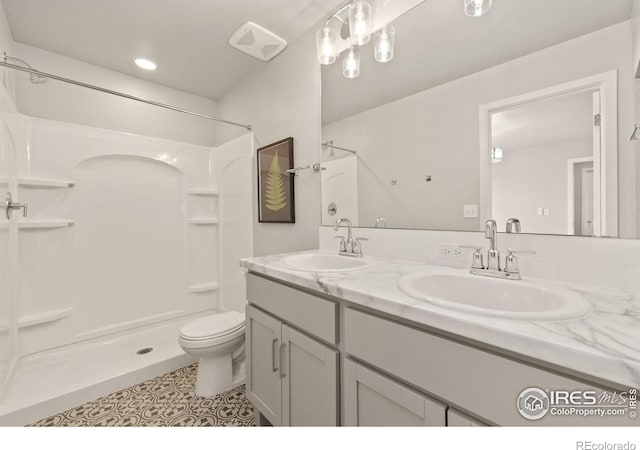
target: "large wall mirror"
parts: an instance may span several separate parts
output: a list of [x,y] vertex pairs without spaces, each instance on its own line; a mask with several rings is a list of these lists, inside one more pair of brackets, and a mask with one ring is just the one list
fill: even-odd
[[632,0],[536,0],[494,0],[492,8],[482,17],[466,17],[462,0],[426,0],[394,20],[395,50],[392,61],[380,63],[374,59],[373,43],[360,46],[360,76],[346,79],[341,62],[322,67],[322,225],[332,225],[338,217],[347,217],[361,227],[480,231],[489,217],[497,220],[500,231],[529,233],[640,238],[640,151],[629,138],[633,130],[635,95],[632,56]]

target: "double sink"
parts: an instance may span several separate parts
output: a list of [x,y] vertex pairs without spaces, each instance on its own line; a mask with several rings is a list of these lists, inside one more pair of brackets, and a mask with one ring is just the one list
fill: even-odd
[[[451,310],[472,314],[519,320],[564,320],[580,318],[589,314],[592,308],[589,302],[580,295],[561,286],[537,281],[522,280],[516,281],[481,277],[461,270],[451,269],[441,269],[426,273],[416,272],[401,277],[398,282],[398,288],[405,294],[416,300]],[[375,264],[375,260],[368,258],[351,258],[339,255],[318,253],[302,253],[284,257],[278,264],[290,270],[323,274],[350,272],[371,269]]]

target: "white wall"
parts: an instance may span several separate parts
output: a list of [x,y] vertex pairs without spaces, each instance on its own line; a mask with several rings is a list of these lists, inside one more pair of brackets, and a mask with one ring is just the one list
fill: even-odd
[[[22,113],[30,116],[95,127],[109,129],[193,144],[211,146],[215,145],[215,122],[156,107],[52,80],[44,84],[31,84],[27,73],[16,74],[16,94],[18,110]],[[34,47],[16,43],[12,55],[26,61],[36,69],[136,96],[213,116],[217,116],[217,105],[215,101],[139,79]]]
[[[634,122],[631,53],[631,20],[618,24],[413,95],[323,127],[322,140],[335,140],[336,145],[356,149],[360,160],[360,193],[366,192],[369,201],[361,195],[360,224],[366,224],[372,217],[386,214],[392,227],[402,227],[404,222],[420,223],[419,228],[466,230],[479,230],[478,219],[463,219],[463,204],[479,204],[479,106],[491,102],[607,71],[618,70],[618,91],[620,218],[620,237],[634,237],[636,216],[636,153],[628,138]],[[433,177],[429,184],[424,181],[426,174]],[[397,185],[391,186],[391,179],[397,179]]]
[[[567,162],[569,158],[587,157],[592,155],[592,139],[549,143],[542,146],[528,146],[508,149],[504,151],[503,162],[492,164],[492,218],[496,220],[500,231],[505,231],[506,220],[511,217],[517,217],[522,223],[522,233],[564,234],[567,232],[568,196],[568,176]],[[549,209],[549,215],[538,215],[538,208]]]
[[[272,61],[242,81],[218,101],[218,114],[226,119],[253,125],[257,148],[290,136],[294,138],[294,166],[302,166],[319,162],[320,154],[320,125],[321,121],[320,84],[320,67],[316,60],[315,39],[316,25],[303,36]],[[296,224],[257,224],[257,205],[254,203],[254,251],[257,256],[261,255],[314,248],[317,247],[317,227],[320,222],[320,175],[309,171],[303,171],[295,180],[295,194]],[[243,131],[221,124],[218,128],[218,142],[223,144]],[[254,171],[252,183],[256,183]]]

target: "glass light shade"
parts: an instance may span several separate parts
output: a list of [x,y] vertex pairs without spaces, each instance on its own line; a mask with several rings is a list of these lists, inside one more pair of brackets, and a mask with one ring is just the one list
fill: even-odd
[[343,53],[342,57],[342,61],[343,75],[347,78],[356,78],[359,76],[360,68],[360,55],[355,47],[351,47],[351,48]]
[[372,8],[370,4],[365,1],[354,1],[349,8],[349,27],[350,35],[356,45],[363,45],[369,42],[372,25]]
[[464,0],[465,10],[465,14],[470,17],[478,17],[484,14],[491,8],[492,4],[492,0]]
[[501,163],[503,160],[503,149],[501,148],[493,147],[491,153],[491,158],[493,163]]
[[390,61],[394,55],[395,33],[395,28],[391,25],[387,25],[375,33],[374,41],[374,51],[375,61],[383,63]]
[[336,60],[337,54],[337,31],[327,26],[325,26],[318,31],[316,38],[318,60],[320,64],[327,65],[333,64]]

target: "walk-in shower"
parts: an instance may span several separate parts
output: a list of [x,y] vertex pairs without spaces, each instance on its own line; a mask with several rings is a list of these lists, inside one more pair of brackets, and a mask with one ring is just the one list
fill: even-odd
[[[237,259],[252,255],[252,170],[253,136],[251,132],[215,148],[31,117],[15,113],[3,113],[0,117],[0,197],[10,192],[13,202],[28,205],[27,215],[15,210],[10,219],[0,214],[0,425],[25,423],[194,361],[182,351],[177,341],[179,326],[197,316],[228,310],[244,311],[244,285]],[[4,61],[0,65],[51,79],[91,88],[96,87]],[[214,120],[222,120],[98,87],[99,91]]]

